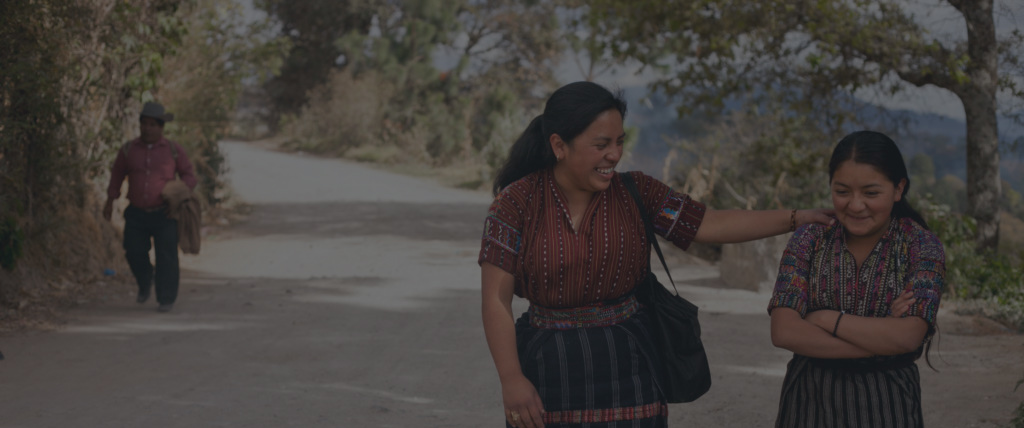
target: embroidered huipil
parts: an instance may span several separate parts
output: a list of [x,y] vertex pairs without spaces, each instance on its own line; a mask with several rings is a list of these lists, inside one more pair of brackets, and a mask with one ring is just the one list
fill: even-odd
[[929,324],[929,336],[934,330],[945,269],[943,247],[935,235],[907,217],[891,221],[889,227],[858,269],[853,255],[846,248],[844,229],[838,222],[831,226],[811,224],[800,227],[791,238],[781,260],[778,278],[767,311],[780,307],[792,308],[804,316],[809,312],[822,309],[841,310],[854,315],[870,317],[887,317],[893,299],[905,290],[913,290],[915,300],[905,315],[923,318]]
[[[617,298],[628,294],[647,274],[647,245],[643,221],[638,208],[618,175],[614,176],[608,189],[595,194],[583,215],[581,223],[574,229],[565,198],[555,182],[551,169],[533,173],[507,186],[494,200],[485,221],[483,238],[478,263],[489,262],[515,276],[515,294],[543,307],[556,308],[577,307]],[[631,172],[648,212],[643,214],[652,218],[656,233],[686,250],[694,237],[705,212],[704,205],[639,172]]]
[[[194,174],[192,165],[183,149],[176,143],[164,138],[157,143],[148,145],[137,139],[130,141],[127,158],[123,150],[119,150],[111,171],[110,182],[108,186],[108,198],[115,201],[120,195],[120,191],[124,178],[128,177],[128,192],[127,197],[131,205],[143,209],[148,209],[162,206],[164,202],[161,196],[161,192],[165,184],[174,179],[176,171],[180,178],[191,190],[197,185],[197,179]],[[170,151],[177,150],[177,157]]]

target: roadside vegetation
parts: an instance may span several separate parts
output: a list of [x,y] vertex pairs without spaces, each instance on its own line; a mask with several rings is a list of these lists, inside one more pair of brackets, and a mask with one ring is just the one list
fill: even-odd
[[[201,179],[200,192],[212,222],[232,202],[222,179],[226,166],[216,143],[227,135],[276,139],[287,149],[370,162],[415,174],[433,175],[454,186],[485,190],[524,123],[541,112],[544,97],[559,84],[553,70],[569,66],[591,79],[627,63],[657,72],[650,89],[673,102],[658,105],[678,109],[676,133],[666,138],[660,178],[716,207],[760,208],[828,205],[821,178],[832,142],[849,128],[878,128],[922,150],[907,158],[913,175],[912,197],[947,246],[948,296],[962,310],[984,314],[1017,329],[1024,329],[1024,201],[1020,171],[1006,171],[1010,181],[991,182],[991,161],[951,167],[949,158],[928,155],[941,142],[919,134],[896,114],[855,100],[851,95],[892,96],[910,85],[932,84],[957,94],[971,111],[996,114],[994,99],[969,96],[985,75],[998,85],[980,88],[1009,100],[997,112],[1020,119],[1023,34],[1019,31],[995,33],[994,22],[1007,17],[997,1],[994,10],[968,10],[975,25],[996,41],[994,50],[974,51],[962,40],[937,40],[899,8],[879,0],[870,14],[840,2],[696,2],[693,8],[664,9],[660,3],[552,1],[309,1],[257,0],[252,11],[231,0],[157,0],[133,4],[118,1],[48,0],[4,3],[0,8],[0,312],[0,322],[47,301],[52,289],[74,296],[83,285],[101,281],[104,268],[124,269],[115,228],[99,219],[98,206],[112,154],[136,132],[136,112],[143,101],[158,100],[178,115],[166,132],[189,149]],[[988,132],[987,122],[974,127],[964,141],[940,144],[962,164],[965,150],[991,156],[993,146],[1013,157],[1015,144]],[[901,54],[904,62],[891,62],[885,48]],[[869,28],[886,28],[873,39],[863,37]],[[650,131],[630,128],[631,141]],[[872,73],[847,73],[867,67]]]
[[158,0],[141,2],[65,0],[0,2],[0,267],[0,328],[38,326],[57,318],[64,308],[129,290],[119,277],[104,277],[104,271],[127,272],[117,228],[104,220],[100,212],[111,161],[123,142],[138,135],[138,114],[144,101],[158,100],[178,117],[167,125],[166,134],[186,147],[200,177],[199,191],[210,218],[216,218],[226,196],[221,176],[225,168],[216,143],[226,134],[244,79],[259,79],[258,69],[270,75],[286,41],[261,37],[262,27],[240,22],[236,4],[227,0]]
[[[963,164],[965,144],[1013,147],[1013,141],[950,142],[918,131],[898,112],[889,112],[853,99],[852,92],[876,91],[877,96],[899,92],[901,87],[885,77],[903,65],[882,61],[880,46],[898,39],[915,67],[933,64],[935,56],[972,53],[955,44],[937,51],[928,46],[928,31],[904,18],[899,9],[883,8],[879,17],[829,4],[802,4],[788,15],[782,9],[735,7],[735,16],[712,1],[701,10],[663,10],[654,2],[639,10],[631,2],[602,1],[603,9],[589,8],[575,1],[543,2],[446,2],[443,6],[427,1],[318,3],[320,8],[300,9],[288,2],[267,0],[261,4],[295,46],[322,46],[335,63],[318,67],[287,67],[266,84],[268,97],[283,96],[267,117],[285,148],[376,163],[416,174],[431,174],[454,186],[486,189],[509,146],[528,121],[541,111],[544,96],[557,86],[552,71],[568,58],[585,77],[629,61],[664,71],[650,88],[673,96],[702,101],[677,104],[679,121],[675,134],[668,137],[661,167],[665,181],[718,208],[762,208],[828,205],[823,178],[832,143],[847,130],[858,127],[880,129],[921,150],[906,159],[914,176],[911,196],[946,244],[949,273],[947,299],[958,301],[960,310],[989,316],[1015,329],[1024,330],[1024,221],[1024,201],[1016,189],[1024,186],[1024,177],[1015,174],[1013,183],[1003,180],[996,209],[1002,218],[999,236],[987,236],[994,213],[979,212],[974,193],[992,194],[992,183],[973,182],[974,189],[952,172],[981,168]],[[763,21],[746,19],[758,11],[796,22],[809,42],[803,54],[818,53],[797,62],[784,45],[738,44],[729,34],[776,40],[793,34],[785,28],[762,28]],[[1021,32],[1000,36],[1004,95],[1022,99],[1019,85]],[[726,49],[745,52],[761,46],[759,68],[724,57]],[[857,26],[892,26],[891,32],[873,42],[858,39]],[[673,41],[644,31],[645,20],[680,30],[680,39]],[[952,73],[960,81],[946,85],[955,93],[970,80],[953,65],[935,70],[935,78]],[[325,15],[353,25],[345,31],[312,31]],[[832,19],[846,32],[831,38],[814,25],[813,19]],[[855,63],[877,63],[877,75],[865,77],[842,72]],[[296,101],[296,91],[279,91],[286,82],[304,82],[306,98]],[[306,52],[293,50],[285,63],[304,64]],[[676,59],[673,52],[694,48],[694,58]],[[731,21],[732,26],[697,25],[707,20]],[[633,137],[646,131],[642,128],[630,130]],[[636,42],[615,44],[623,36]],[[853,49],[846,57],[835,49]],[[310,41],[309,33],[324,38]]]
[[[0,2],[0,328],[10,328],[105,294],[125,293],[130,287],[102,275],[105,269],[125,272],[118,228],[101,219],[100,206],[110,164],[118,147],[137,134],[137,114],[143,102],[157,100],[177,115],[165,132],[188,149],[201,181],[199,188],[208,224],[222,221],[233,202],[222,177],[227,167],[216,143],[226,137],[274,139],[287,149],[368,162],[414,174],[434,176],[453,186],[486,190],[518,132],[542,110],[543,98],[559,85],[554,70],[570,66],[590,80],[633,66],[655,76],[648,88],[662,110],[675,110],[671,135],[653,137],[662,148],[651,160],[636,150],[625,162],[660,170],[659,178],[717,208],[766,208],[828,205],[824,166],[834,141],[853,128],[878,128],[911,148],[912,198],[947,247],[947,297],[960,311],[982,314],[1024,332],[1024,167],[1018,151],[1022,138],[996,134],[997,114],[1020,123],[1024,110],[1024,32],[995,30],[1000,20],[1015,19],[1009,2],[936,2],[931,6],[964,19],[968,39],[936,35],[898,4],[888,1],[700,0],[680,6],[657,0],[541,1],[471,0],[254,0],[250,9],[235,0],[39,0]],[[935,86],[958,96],[971,122],[959,138],[923,133],[897,113],[860,101],[898,96],[912,86]],[[656,132],[642,125],[628,130],[631,144]],[[1024,427],[1024,404],[1013,423]]]

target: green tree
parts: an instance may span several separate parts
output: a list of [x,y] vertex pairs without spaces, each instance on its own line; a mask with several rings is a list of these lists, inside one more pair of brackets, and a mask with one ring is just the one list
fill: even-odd
[[348,54],[347,61],[354,76],[358,78],[363,74],[376,75],[392,84],[395,90],[387,105],[383,120],[388,122],[391,133],[387,138],[393,140],[407,140],[398,146],[408,146],[421,141],[431,160],[440,160],[448,157],[463,147],[467,137],[463,123],[467,101],[458,94],[457,75],[443,75],[433,65],[434,55],[439,46],[450,43],[460,27],[457,17],[463,2],[429,0],[415,0],[399,3],[383,4],[376,8],[374,15],[378,34],[370,35],[351,33],[336,42]]
[[183,12],[183,19],[188,28],[180,46],[166,61],[153,93],[176,115],[175,121],[167,125],[167,135],[187,147],[200,181],[197,190],[208,207],[220,203],[223,186],[221,179],[225,164],[217,143],[229,132],[243,86],[243,80],[254,79],[258,82],[274,75],[280,67],[288,46],[287,39],[277,35],[266,21],[244,22],[241,5],[233,0],[198,0]]
[[155,1],[139,6],[117,1],[89,2],[70,0],[49,0],[34,2],[4,2],[0,7],[0,166],[0,216],[15,215],[30,224],[70,200],[77,206],[83,206],[87,180],[104,170],[106,155],[120,145],[126,126],[131,120],[128,107],[152,96],[150,92],[162,68],[163,60],[180,42],[185,30],[177,13],[183,1]]
[[113,227],[101,221],[95,194],[109,166],[110,156],[123,142],[131,123],[136,123],[139,102],[150,98],[166,58],[179,45],[186,30],[179,13],[191,0],[158,0],[136,3],[113,0],[42,0],[0,2],[0,226],[0,258],[6,270],[0,271],[0,307],[13,308],[39,305],[52,306],[60,303],[39,290],[49,282],[71,277],[82,284],[97,276],[103,267],[114,265],[123,258],[115,246],[105,245],[115,239]]
[[732,111],[722,120],[705,127],[705,132],[672,144],[687,167],[683,173],[670,177],[670,183],[715,208],[764,209],[778,209],[806,206],[822,206],[826,204],[828,191],[823,170],[828,159],[828,147],[809,142],[820,141],[823,137],[816,128],[806,126],[804,118],[797,116],[786,117],[780,113],[764,113],[752,108],[752,111]]
[[349,34],[368,35],[374,22],[373,18],[378,9],[388,2],[381,0],[257,0],[255,4],[269,15],[272,21],[279,26],[281,35],[289,39],[291,48],[281,67],[280,73],[265,83],[264,89],[270,101],[270,109],[267,122],[273,129],[277,128],[279,120],[283,114],[297,114],[307,102],[310,90],[325,83],[331,70],[341,69],[348,65],[349,52],[344,46],[336,44],[337,40]]
[[[421,147],[425,157],[437,165],[477,153],[503,151],[494,148],[495,141],[507,136],[508,122],[519,122],[522,110],[538,106],[540,102],[532,94],[555,84],[550,71],[560,49],[553,7],[542,2],[526,3],[507,0],[447,2],[419,0],[379,5],[373,13],[375,25],[373,35],[350,33],[336,41],[341,50],[348,52],[346,63],[352,79],[338,79],[339,83],[358,85],[370,83],[376,86],[386,82],[388,87],[379,91],[389,97],[381,103],[380,140],[405,149]],[[450,59],[440,70],[436,59],[439,55]]]
[[477,2],[468,2],[459,14],[460,32],[449,45],[441,48],[459,54],[457,64],[448,73],[458,76],[458,92],[469,99],[471,104],[468,122],[472,144],[471,151],[479,154],[493,170],[504,160],[510,145],[522,130],[523,124],[541,109],[544,98],[535,94],[547,94],[558,85],[552,71],[557,65],[564,45],[554,2],[526,2],[514,0],[488,0]]
[[[633,59],[667,74],[652,87],[685,99],[683,112],[696,108],[720,110],[731,97],[749,96],[755,104],[808,117],[833,136],[852,125],[863,126],[866,120],[853,94],[873,93],[886,97],[907,89],[907,85],[940,87],[960,97],[966,113],[969,212],[978,222],[976,242],[979,248],[995,248],[998,241],[1000,186],[996,96],[999,91],[1024,100],[1024,89],[1011,73],[1020,71],[1023,34],[1019,30],[997,39],[994,1],[947,0],[964,21],[967,39],[950,41],[931,33],[899,2],[888,0],[827,1],[809,0],[775,0],[752,2],[741,0],[703,0],[691,2],[596,0],[589,4],[591,31],[604,37],[604,46],[620,58]],[[1000,63],[1007,71],[1000,75]]]
[[423,164],[433,166],[460,164],[466,171],[480,169],[477,177],[459,177],[460,186],[477,187],[490,179],[491,170],[501,164],[509,147],[530,117],[537,114],[544,99],[539,96],[557,85],[552,72],[563,49],[555,5],[547,2],[505,0],[451,1],[419,0],[378,5],[372,13],[373,31],[366,34],[351,32],[335,42],[345,53],[345,69],[332,72],[326,84],[315,89],[299,115],[283,122],[289,146],[308,151],[336,154],[365,161]]
[[468,1],[460,10],[458,17],[460,29],[451,42],[441,49],[457,54],[459,60],[452,70],[459,78],[462,85],[460,92],[485,92],[493,89],[502,88],[517,94],[532,107],[537,107],[543,99],[530,95],[534,92],[550,92],[557,84],[552,71],[557,65],[564,46],[562,39],[564,34],[557,19],[556,4],[550,2],[505,0]]

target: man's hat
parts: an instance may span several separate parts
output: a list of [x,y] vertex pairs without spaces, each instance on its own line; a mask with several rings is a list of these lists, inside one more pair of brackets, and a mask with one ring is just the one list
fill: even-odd
[[140,117],[148,117],[156,119],[162,122],[168,122],[173,121],[174,117],[173,113],[166,113],[163,105],[153,102],[148,102],[144,104]]

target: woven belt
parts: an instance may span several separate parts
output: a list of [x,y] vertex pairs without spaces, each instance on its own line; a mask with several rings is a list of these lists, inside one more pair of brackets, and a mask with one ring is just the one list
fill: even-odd
[[530,315],[530,323],[533,328],[564,330],[582,328],[610,326],[625,321],[638,311],[639,305],[634,295],[631,294],[627,297],[609,302],[604,302],[593,305],[573,308],[545,308],[531,304],[528,311]]
[[891,356],[881,356],[851,359],[830,359],[808,358],[812,364],[825,368],[852,371],[866,372],[898,369],[910,366],[914,364],[917,357],[915,352]]

